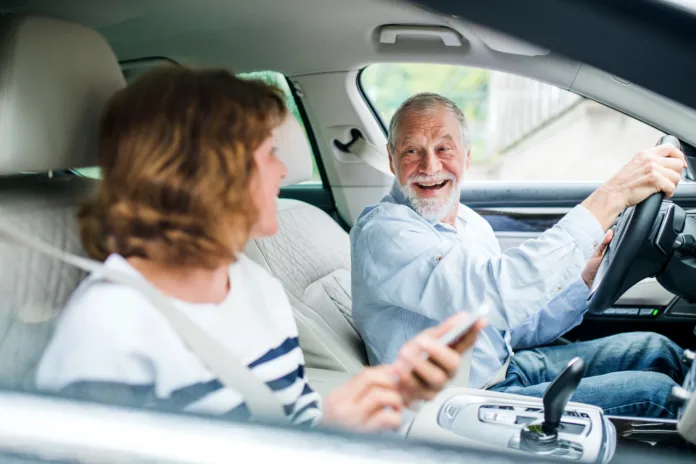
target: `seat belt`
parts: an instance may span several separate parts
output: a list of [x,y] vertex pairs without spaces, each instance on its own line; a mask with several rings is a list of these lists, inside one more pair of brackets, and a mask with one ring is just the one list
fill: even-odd
[[485,390],[490,388],[502,382],[506,379],[508,369],[510,365],[512,359],[512,355],[507,358],[505,362],[483,388]]
[[63,262],[111,281],[128,286],[140,292],[148,298],[197,357],[209,368],[222,384],[240,393],[254,418],[287,423],[289,420],[280,401],[273,393],[268,385],[252,373],[250,369],[237,358],[234,354],[187,317],[184,313],[175,307],[171,300],[146,281],[106,267],[100,262],[68,253],[10,228],[3,224],[0,228],[0,239],[55,258]]

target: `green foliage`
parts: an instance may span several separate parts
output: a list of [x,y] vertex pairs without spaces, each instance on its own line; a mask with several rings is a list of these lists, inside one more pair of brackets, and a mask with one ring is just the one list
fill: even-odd
[[243,79],[258,80],[268,83],[280,89],[286,97],[285,101],[288,108],[300,123],[302,122],[297,105],[292,95],[290,88],[284,75],[280,73],[272,71],[257,71],[259,72],[254,72],[239,74],[237,76]]
[[450,65],[418,63],[379,63],[368,66],[361,76],[361,86],[387,127],[398,106],[409,97],[419,92],[435,92],[453,100],[462,110],[468,119],[472,141],[472,154],[474,162],[486,162],[485,137],[485,126],[488,115],[488,90],[489,74],[488,70]]

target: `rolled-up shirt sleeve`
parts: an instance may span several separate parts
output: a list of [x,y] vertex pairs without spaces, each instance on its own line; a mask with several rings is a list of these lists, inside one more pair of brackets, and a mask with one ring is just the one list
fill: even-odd
[[354,273],[370,276],[361,283],[375,303],[397,306],[435,320],[441,320],[460,311],[475,311],[487,302],[491,303],[493,310],[488,319],[490,324],[500,330],[511,330],[521,325],[544,307],[567,286],[577,279],[586,262],[604,237],[604,231],[592,214],[582,206],[576,207],[554,226],[535,239],[529,240],[496,256],[477,250],[476,242],[442,240],[434,226],[415,217],[416,213],[406,207],[393,205],[382,205],[373,210],[357,224],[352,233]]

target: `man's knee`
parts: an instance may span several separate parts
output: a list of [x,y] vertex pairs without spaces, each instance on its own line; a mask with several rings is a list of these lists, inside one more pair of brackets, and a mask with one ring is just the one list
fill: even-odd
[[613,337],[618,345],[627,349],[632,348],[642,350],[646,350],[651,353],[656,353],[662,351],[680,353],[680,347],[667,337],[653,332],[626,332]]
[[675,385],[675,381],[666,374],[657,372],[637,372],[635,374],[636,378],[634,383],[636,390],[643,392],[643,397],[646,399],[656,396],[666,400],[669,396],[673,386]]
[[614,414],[621,415],[621,411],[633,408],[646,410],[640,415],[645,415],[657,417],[676,417],[676,411],[674,407],[669,400],[671,390],[677,384],[668,375],[656,372],[636,372],[634,375],[634,381],[624,386],[627,390],[623,396],[624,400],[623,404],[617,404],[605,409],[606,414]]

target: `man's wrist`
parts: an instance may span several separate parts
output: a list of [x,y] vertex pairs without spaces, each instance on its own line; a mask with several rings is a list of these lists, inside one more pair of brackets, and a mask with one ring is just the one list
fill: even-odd
[[626,203],[620,193],[613,191],[602,186],[590,195],[582,204],[597,220],[605,231],[609,229],[618,215],[625,209]]
[[593,278],[592,281],[585,277],[584,272],[582,276],[581,274],[581,278],[584,283],[588,289],[592,289],[591,288],[593,282]]

